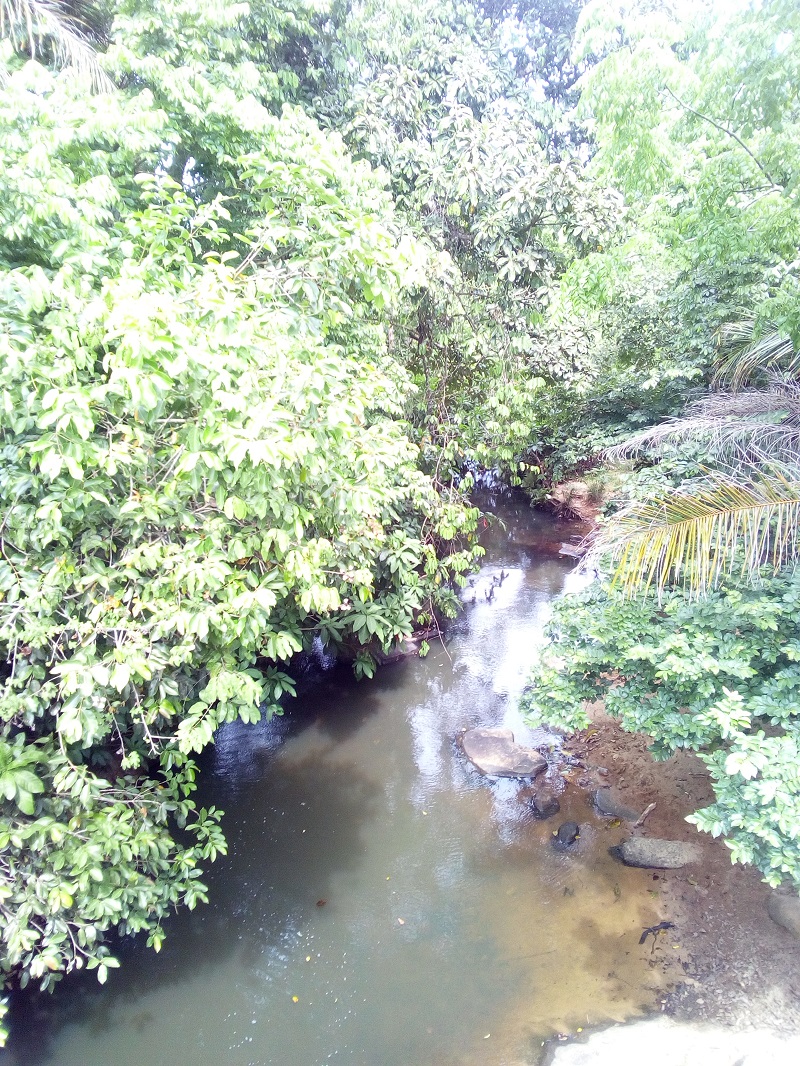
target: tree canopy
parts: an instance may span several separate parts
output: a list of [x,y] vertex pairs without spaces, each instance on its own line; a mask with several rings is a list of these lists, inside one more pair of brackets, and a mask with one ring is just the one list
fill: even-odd
[[799,470],[796,442],[798,350],[798,143],[800,112],[796,78],[800,25],[796,5],[779,2],[740,6],[728,13],[695,11],[687,22],[683,6],[597,3],[585,7],[575,33],[578,54],[595,57],[582,78],[580,109],[597,138],[592,170],[621,189],[638,219],[620,244],[594,257],[591,273],[577,263],[564,279],[570,307],[592,316],[614,364],[635,367],[641,390],[643,372],[683,382],[675,407],[639,411],[644,428],[618,424],[601,442],[608,460],[630,459],[625,485],[593,546],[593,560],[605,577],[581,598],[566,598],[557,608],[551,629],[552,642],[534,669],[525,702],[532,717],[574,726],[586,723],[585,701],[603,697],[625,728],[650,734],[654,752],[663,758],[679,747],[699,752],[712,774],[717,801],[693,817],[699,828],[725,837],[734,860],[756,864],[771,884],[800,883],[800,737],[794,659]]

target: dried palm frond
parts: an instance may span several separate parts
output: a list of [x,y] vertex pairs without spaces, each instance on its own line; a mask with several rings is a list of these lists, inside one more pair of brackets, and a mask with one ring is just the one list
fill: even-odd
[[44,42],[48,44],[55,65],[69,68],[90,80],[94,92],[112,91],[115,86],[100,64],[97,52],[92,45],[87,34],[88,23],[77,14],[79,6],[60,0],[0,0],[0,38],[9,38],[15,47],[25,49],[34,59],[42,53]]
[[692,413],[714,416],[734,415],[739,416],[751,416],[762,415],[785,411],[800,418],[800,385],[793,381],[788,381],[770,374],[769,387],[761,389],[752,389],[734,392],[723,390],[712,392],[691,404],[687,410]]
[[776,570],[797,556],[800,515],[800,478],[788,477],[774,471],[768,476],[757,470],[749,480],[738,481],[717,475],[692,489],[681,489],[659,499],[631,504],[618,514],[593,545],[592,556],[610,553],[616,562],[614,582],[627,595],[634,595],[638,589],[657,588],[659,595],[668,583],[682,584],[691,594],[700,595],[716,584],[721,577],[736,573],[747,580],[756,580],[762,566],[769,564]]

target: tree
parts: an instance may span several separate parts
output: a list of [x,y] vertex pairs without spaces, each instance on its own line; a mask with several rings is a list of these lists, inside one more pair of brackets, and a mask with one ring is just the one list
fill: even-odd
[[[649,500],[637,500],[617,516],[597,545],[619,557],[618,578],[629,592],[640,582],[682,580],[701,591],[736,566],[755,574],[767,558],[778,568],[793,555],[800,483],[794,435],[795,344],[800,340],[795,252],[800,235],[796,196],[798,174],[791,147],[800,143],[800,104],[797,94],[799,16],[795,6],[778,0],[731,16],[713,27],[701,12],[703,35],[687,30],[667,8],[633,5],[634,19],[621,17],[622,5],[597,2],[586,7],[577,30],[584,50],[605,56],[586,77],[581,107],[595,118],[601,145],[596,162],[601,171],[622,179],[629,194],[644,200],[649,226],[678,249],[687,269],[708,261],[760,267],[761,277],[739,296],[754,307],[750,321],[721,326],[725,344],[715,383],[724,389],[697,401],[686,417],[640,433],[616,452],[623,455],[691,439],[706,448],[710,472],[704,477]],[[774,384],[762,389],[767,374],[773,374]]]
[[[3,373],[0,563],[0,641],[6,661],[0,688],[0,965],[8,983],[37,981],[45,988],[73,968],[95,968],[101,981],[115,962],[105,941],[109,932],[144,933],[158,950],[164,916],[178,903],[191,907],[205,898],[201,866],[225,848],[217,811],[196,808],[194,758],[223,722],[275,713],[294,686],[285,665],[316,639],[347,650],[360,674],[372,674],[374,652],[456,610],[455,586],[479,550],[470,546],[478,513],[424,475],[400,413],[412,383],[388,353],[382,316],[425,262],[398,225],[379,177],[298,109],[275,107],[279,90],[267,71],[249,67],[253,38],[243,39],[228,4],[204,7],[166,0],[158,7],[122,2],[104,62],[126,89],[96,97],[87,82],[10,58],[0,89],[0,357]],[[281,51],[274,21],[263,50]]]
[[602,244],[619,223],[620,197],[588,180],[583,156],[566,113],[576,72],[569,59],[569,39],[580,4],[567,2],[545,5],[408,4],[404,1],[371,4],[335,18],[323,83],[314,106],[323,119],[341,129],[352,150],[387,170],[394,197],[410,229],[432,250],[427,278],[396,316],[393,351],[409,367],[419,391],[409,413],[430,467],[446,480],[469,462],[500,467],[514,476],[539,405],[537,394],[546,381],[577,378],[582,366],[548,349],[541,327],[555,281],[567,264]]
[[[595,543],[596,555],[610,554],[617,562],[615,579],[628,594],[652,582],[661,591],[669,583],[681,582],[693,592],[704,593],[724,576],[738,571],[743,578],[758,581],[765,562],[776,572],[796,557],[800,507],[800,451],[798,447],[798,384],[794,379],[776,375],[768,388],[715,392],[695,402],[685,416],[650,427],[612,450],[611,454],[624,457],[645,449],[652,454],[683,441],[702,447],[712,468],[704,475],[662,492],[654,498],[636,500],[616,514]],[[797,361],[789,338],[769,336],[744,347],[724,361],[725,371],[736,383],[767,370],[793,372]]]

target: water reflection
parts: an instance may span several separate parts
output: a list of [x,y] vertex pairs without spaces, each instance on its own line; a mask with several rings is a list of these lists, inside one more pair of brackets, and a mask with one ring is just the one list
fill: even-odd
[[[629,1016],[650,1001],[648,959],[636,946],[641,927],[652,922],[646,873],[616,866],[605,851],[615,840],[595,820],[582,793],[564,797],[563,814],[585,825],[579,844],[569,855],[551,847],[552,824],[531,821],[515,781],[486,782],[467,766],[453,744],[455,735],[468,725],[506,723],[523,739],[533,738],[514,709],[532,651],[572,564],[556,553],[569,531],[515,503],[497,504],[505,526],[486,530],[487,562],[468,594],[476,599],[452,629],[447,647],[384,669],[373,683],[358,684],[338,667],[310,686],[285,718],[251,727],[235,724],[222,731],[204,780],[205,800],[225,808],[230,854],[210,871],[211,905],[173,919],[160,957],[136,943],[124,945],[123,969],[102,990],[91,979],[68,983],[55,997],[32,997],[19,1004],[20,1023],[6,1061],[27,1066],[141,1066],[295,1066],[340,1062],[370,1066],[433,1066],[534,1062],[543,1037],[554,1030]],[[484,592],[502,572],[507,575],[488,601]]]

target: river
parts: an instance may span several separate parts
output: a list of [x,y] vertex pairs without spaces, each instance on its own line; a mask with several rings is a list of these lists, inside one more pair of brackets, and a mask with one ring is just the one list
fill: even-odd
[[[559,817],[543,822],[531,818],[516,781],[489,782],[466,764],[453,739],[465,726],[507,724],[522,742],[542,742],[520,722],[515,705],[555,596],[569,583],[573,561],[557,555],[558,544],[576,529],[512,499],[493,501],[499,522],[484,531],[485,565],[464,598],[474,600],[427,657],[387,666],[373,681],[356,683],[347,669],[318,663],[284,716],[257,726],[232,725],[222,730],[202,776],[202,801],[223,808],[230,853],[209,869],[210,904],[171,920],[160,956],[134,940],[122,950],[122,965],[102,988],[89,976],[65,980],[53,996],[25,995],[14,1006],[14,1037],[2,1061],[17,1066],[227,1066],[516,1066],[539,1061],[543,1042],[555,1034],[629,1018],[652,1007],[654,977],[638,938],[643,926],[657,920],[647,872],[623,868],[608,855],[605,830],[580,789],[567,790]],[[565,853],[552,847],[552,831],[568,817],[582,823],[580,843]],[[501,569],[509,574],[488,602],[484,592]]]

